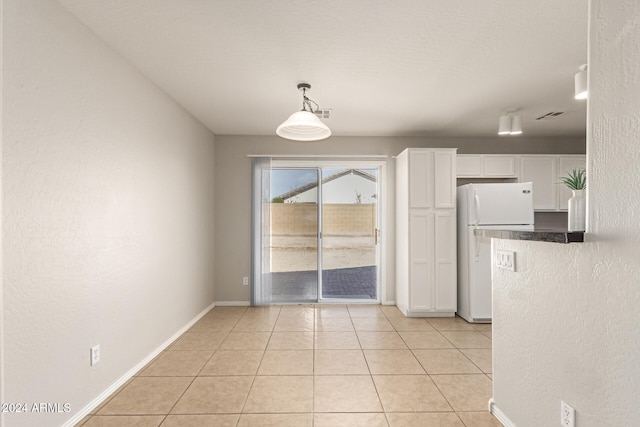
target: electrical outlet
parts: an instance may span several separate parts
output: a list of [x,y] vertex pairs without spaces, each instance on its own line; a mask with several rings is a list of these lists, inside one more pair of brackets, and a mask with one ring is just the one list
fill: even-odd
[[495,264],[498,268],[510,270],[515,272],[515,252],[502,250],[497,250],[495,257]]
[[90,349],[90,366],[92,366],[99,362],[100,358],[100,345],[96,345]]
[[561,401],[561,421],[560,425],[563,427],[575,427],[575,412],[574,408],[570,406],[563,401]]
[[248,285],[249,283],[249,278],[247,277],[243,277],[242,281],[243,285]]

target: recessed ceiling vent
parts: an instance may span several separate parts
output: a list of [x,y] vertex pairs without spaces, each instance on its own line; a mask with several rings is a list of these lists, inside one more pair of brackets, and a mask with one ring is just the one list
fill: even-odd
[[321,119],[326,119],[330,118],[332,110],[333,109],[318,109],[313,113]]
[[546,113],[545,113],[535,118],[535,120],[547,120],[555,118],[565,114],[564,112],[556,111],[551,111]]

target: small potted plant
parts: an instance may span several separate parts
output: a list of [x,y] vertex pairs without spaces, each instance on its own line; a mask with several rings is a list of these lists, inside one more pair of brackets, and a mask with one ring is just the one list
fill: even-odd
[[586,170],[582,169],[574,169],[566,176],[560,178],[561,182],[571,189],[573,194],[568,203],[568,232],[581,231],[585,231],[585,219],[586,203],[584,195],[584,191],[586,188]]
[[584,190],[586,187],[586,171],[583,169],[573,169],[567,176],[560,178],[561,182],[567,186],[567,187],[573,191],[580,190]]

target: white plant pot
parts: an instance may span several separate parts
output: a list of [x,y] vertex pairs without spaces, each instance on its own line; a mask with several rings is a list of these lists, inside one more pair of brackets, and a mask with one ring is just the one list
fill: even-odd
[[585,231],[586,201],[584,195],[584,190],[572,190],[573,195],[568,202],[568,231],[571,232]]

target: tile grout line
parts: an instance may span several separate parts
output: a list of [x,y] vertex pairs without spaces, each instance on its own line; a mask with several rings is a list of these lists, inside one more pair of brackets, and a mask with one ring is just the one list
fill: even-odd
[[[206,365],[211,359],[218,350],[224,340],[222,340],[218,346],[218,347],[212,354],[207,361],[201,368],[196,375],[175,402],[169,410],[161,424],[165,421],[181,400],[185,395],[190,388],[192,386],[196,379],[200,377],[199,373],[200,374]],[[227,333],[228,338],[229,333],[233,328],[233,326]],[[239,322],[239,318],[234,324],[234,326]]]

